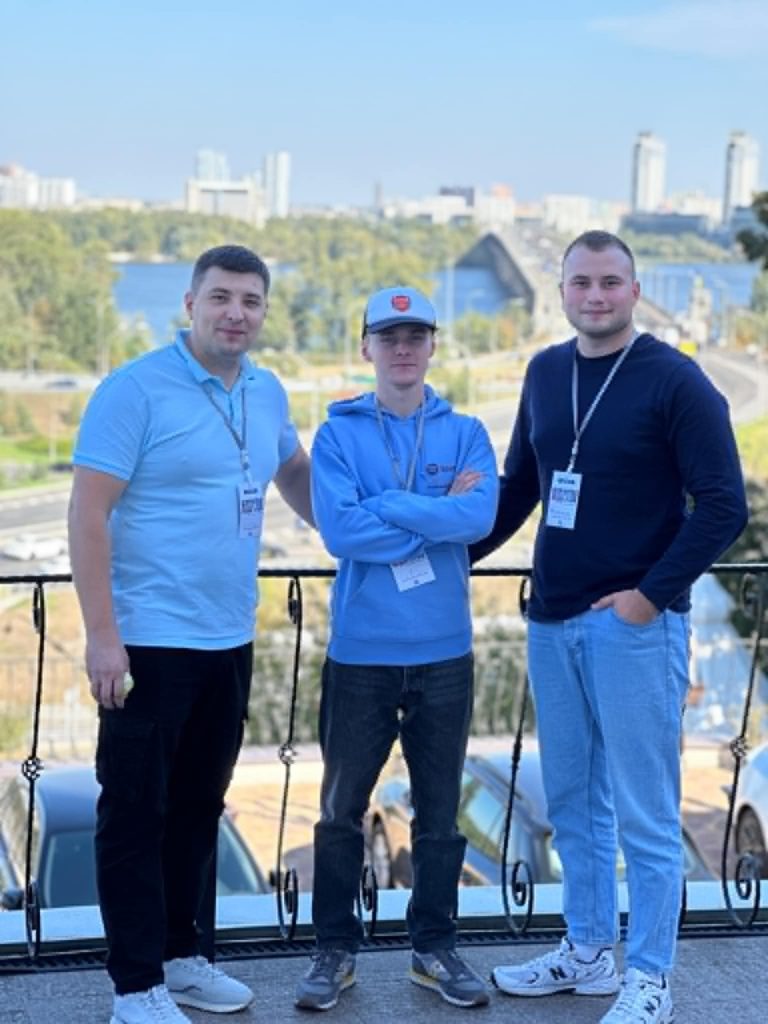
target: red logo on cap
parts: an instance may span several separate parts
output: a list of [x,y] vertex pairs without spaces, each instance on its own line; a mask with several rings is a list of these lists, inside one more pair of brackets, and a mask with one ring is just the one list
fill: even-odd
[[411,305],[411,300],[409,296],[405,295],[394,295],[391,300],[391,304],[394,309],[402,313],[407,311]]

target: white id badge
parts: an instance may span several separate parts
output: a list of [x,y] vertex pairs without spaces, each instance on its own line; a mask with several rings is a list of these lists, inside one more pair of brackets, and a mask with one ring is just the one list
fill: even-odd
[[436,577],[426,552],[404,561],[390,564],[398,591],[403,592],[434,581]]
[[262,491],[259,485],[241,484],[238,489],[238,508],[239,534],[241,538],[261,536],[264,508],[264,500]]
[[574,529],[582,478],[582,474],[573,472],[555,471],[553,474],[547,510],[546,525],[570,530]]

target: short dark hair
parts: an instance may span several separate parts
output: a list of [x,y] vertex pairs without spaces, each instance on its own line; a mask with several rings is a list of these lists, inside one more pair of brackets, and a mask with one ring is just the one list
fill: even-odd
[[595,252],[601,252],[609,248],[617,248],[629,258],[631,264],[633,280],[635,276],[635,260],[631,249],[624,241],[617,236],[609,232],[601,230],[591,230],[581,234],[568,245],[563,255],[562,262],[563,268],[569,255],[575,248],[583,247]]
[[237,273],[255,273],[263,280],[265,296],[269,291],[271,280],[270,272],[265,262],[251,250],[243,246],[230,244],[215,247],[207,250],[200,255],[194,265],[190,286],[192,293],[196,293],[206,272],[213,267]]

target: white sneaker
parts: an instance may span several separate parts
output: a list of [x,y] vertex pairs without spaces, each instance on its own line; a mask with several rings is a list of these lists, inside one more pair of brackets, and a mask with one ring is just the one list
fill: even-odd
[[610,948],[601,949],[592,961],[583,961],[578,958],[570,941],[565,937],[558,948],[541,956],[518,965],[501,966],[493,969],[491,976],[493,982],[503,993],[520,996],[543,996],[563,992],[569,992],[579,995],[610,995],[619,991],[619,978],[616,970],[614,957]]
[[619,996],[611,1010],[602,1018],[600,1024],[671,1024],[674,1020],[674,1010],[669,985],[665,978],[661,985],[644,973],[634,968],[628,968],[624,976]]
[[215,1013],[227,1013],[244,1009],[254,998],[253,992],[244,984],[229,976],[202,956],[175,959],[164,963],[165,979],[171,998],[179,1004]]
[[126,994],[122,996],[116,995],[114,999],[113,1013],[110,1024],[191,1024],[190,1019],[179,1010],[171,998],[165,985],[160,985],[146,991]]

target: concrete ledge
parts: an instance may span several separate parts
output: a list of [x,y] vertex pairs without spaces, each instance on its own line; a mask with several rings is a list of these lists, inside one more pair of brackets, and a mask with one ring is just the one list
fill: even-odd
[[[222,941],[279,940],[275,894],[254,896],[229,896],[220,898],[217,905],[217,940]],[[43,952],[57,952],[104,948],[104,931],[98,907],[71,907],[43,910],[41,927]],[[505,919],[500,889],[496,887],[464,887],[459,890],[459,932],[498,932],[501,940],[510,933]],[[725,905],[720,883],[707,881],[688,883],[686,925],[695,926],[729,927],[734,925]],[[561,885],[540,885],[535,886],[533,911],[529,928],[533,932],[563,929]],[[376,935],[403,934],[409,889],[380,890]],[[0,959],[26,954],[25,918],[21,911],[0,913]],[[311,919],[311,894],[299,893],[296,938],[311,938],[313,934]],[[729,889],[733,904],[742,918],[746,919],[750,906],[739,899],[731,882]],[[762,895],[763,905],[757,916],[757,926],[768,924],[768,910],[765,890]],[[619,885],[619,905],[623,920],[627,911],[627,893],[625,884]],[[522,926],[525,916],[525,907],[512,916]]]

